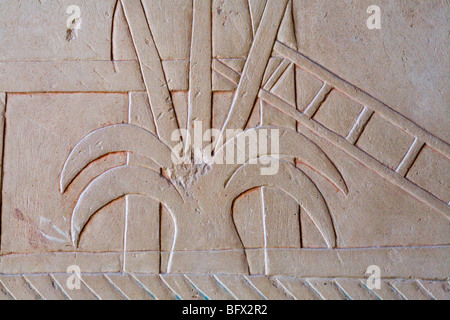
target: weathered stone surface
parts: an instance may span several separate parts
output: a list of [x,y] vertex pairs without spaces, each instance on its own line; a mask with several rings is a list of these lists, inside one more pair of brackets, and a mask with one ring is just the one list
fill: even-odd
[[448,83],[449,55],[446,42],[447,36],[446,32],[436,32],[436,29],[448,30],[448,16],[450,8],[444,0],[430,2],[420,1],[412,2],[383,0],[376,3],[382,11],[382,26],[380,30],[369,30],[366,26],[366,21],[369,16],[366,12],[367,8],[375,3],[369,0],[355,1],[345,0],[336,5],[334,1],[324,0],[315,1],[303,0],[294,0],[295,25],[299,51],[318,62],[338,75],[366,91],[433,134],[448,142],[450,138],[450,119],[441,115],[448,113],[449,94],[447,88]]
[[[70,1],[35,1],[26,6],[16,0],[0,2],[0,129],[1,171],[0,299],[417,299],[450,299],[450,161],[448,101],[448,2],[381,1],[381,30],[367,27],[369,1],[293,0],[141,0],[78,1],[80,17]],[[367,279],[371,266],[380,269],[380,288],[371,288]],[[72,273],[80,272],[80,289],[70,289]]]
[[97,2],[81,1],[77,2],[80,9],[81,19],[80,27],[75,38],[69,41],[67,37],[68,31],[67,21],[71,18],[76,19],[76,12],[72,10],[67,14],[68,8],[75,3],[71,0],[51,1],[27,1],[21,4],[16,0],[5,0],[0,3],[1,16],[0,21],[0,61],[32,61],[36,62],[45,61],[88,60],[111,60],[111,40],[112,22],[116,0],[95,1]]

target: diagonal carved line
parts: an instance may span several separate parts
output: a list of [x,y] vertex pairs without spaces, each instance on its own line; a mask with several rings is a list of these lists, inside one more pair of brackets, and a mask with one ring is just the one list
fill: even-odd
[[369,293],[373,295],[379,300],[383,300],[382,297],[381,297],[374,291],[368,287],[367,286],[364,282],[365,281],[360,280],[360,282],[362,286],[362,288],[366,289]]
[[229,80],[234,84],[236,85],[239,83],[241,75],[237,72],[222,62],[214,58],[212,66],[212,69],[217,72],[224,77]]
[[13,294],[8,288],[4,282],[3,283],[1,279],[0,280],[0,290],[3,289],[7,295],[9,295],[13,300],[17,300],[17,299]]
[[[252,110],[260,88],[264,73],[271,55],[279,27],[287,5],[288,0],[268,0],[261,22],[254,40],[237,89],[227,118],[224,124],[221,133],[222,137],[226,129],[244,129]],[[220,137],[217,141],[221,141]]]
[[263,292],[256,287],[250,280],[248,276],[244,276],[244,278],[246,281],[254,291],[258,293],[264,300],[268,300],[267,296],[263,294]]
[[271,105],[294,119],[321,137],[326,139],[338,148],[342,150],[355,159],[366,166],[373,171],[402,189],[440,213],[446,218],[450,220],[450,207],[444,202],[439,199],[429,192],[419,187],[384,165],[375,158],[356,147],[348,141],[299,111],[294,107],[269,92],[261,89],[259,97]]
[[144,290],[148,292],[155,300],[172,300],[174,299],[181,300],[181,298],[176,296],[174,293],[166,284],[161,278],[161,274],[144,274],[140,273],[138,274],[133,274],[132,277],[141,284]]
[[155,300],[157,300],[156,296],[140,281],[139,280],[135,275],[131,274],[130,273],[130,278],[138,284],[139,286],[140,287]]
[[275,280],[282,290],[289,296],[294,300],[298,300],[292,292],[277,278],[279,277],[275,277]]
[[212,274],[205,274],[201,275],[197,274],[185,274],[185,276],[190,283],[190,285],[194,287],[206,300],[229,300],[234,298],[224,287],[219,284]]
[[255,36],[259,27],[262,16],[264,9],[267,0],[248,0],[248,4],[252,26],[253,36]]
[[353,299],[347,291],[346,293],[346,290],[337,282],[339,281],[333,280],[332,283],[334,283],[340,292],[345,296],[347,300],[353,300]]
[[184,277],[189,283],[204,299],[205,300],[211,300],[206,293],[201,290],[190,278],[185,275],[183,275]]
[[283,60],[276,70],[275,70],[266,83],[263,87],[265,90],[270,91],[283,74],[289,66],[292,63],[287,59],[283,59]]
[[[358,286],[359,290],[366,290],[379,299],[383,299],[373,291],[369,289],[361,279],[349,278],[320,278],[323,280],[328,279],[334,285],[336,285],[338,290],[346,296],[344,298],[352,299],[347,291],[340,285],[339,281],[350,281],[354,284],[362,284],[362,286]],[[234,275],[230,280],[238,279],[242,279],[246,284],[250,285],[249,290],[246,294],[241,292],[241,295],[244,294],[243,299],[254,293],[265,299],[269,296],[264,293],[261,289],[254,285],[250,276]],[[188,280],[179,282],[180,290],[190,290],[195,289],[204,297],[206,297],[205,293],[200,290],[193,282],[188,275],[176,275],[178,280],[184,279]],[[312,279],[298,278],[308,287],[315,296],[321,299],[325,300],[323,293],[327,293],[327,290],[333,290],[334,286],[321,287],[322,292],[318,291],[315,285],[311,283]],[[414,288],[432,299],[437,299],[425,286],[420,279],[407,282],[410,284],[414,283]],[[113,288],[123,296],[128,298],[118,286],[112,281],[108,281],[109,277],[115,275],[120,276],[125,274],[113,273],[115,274],[94,274],[95,277],[106,279]],[[382,283],[391,287],[395,294],[406,300],[408,299],[405,294],[398,289],[393,280]],[[222,288],[232,297],[237,299],[235,295],[214,275],[209,275],[216,284]],[[126,277],[126,282],[122,282],[121,286],[134,285],[135,281],[138,285],[140,282],[134,275],[128,274],[130,277]],[[296,298],[283,284],[277,277],[274,277],[275,283],[286,292],[290,296],[294,299]],[[0,282],[0,288],[6,295],[14,299],[18,299],[4,285],[4,283]],[[33,285],[33,293],[38,293],[40,297],[44,298],[45,294],[43,288],[39,288]],[[28,274],[20,275],[11,275],[14,281],[22,278],[27,279]],[[446,283],[443,281],[430,281],[434,284],[441,284]],[[67,299],[71,299],[61,288],[59,289]],[[145,286],[141,284],[140,287],[149,293]],[[23,286],[21,290],[28,290],[28,286]],[[55,280],[55,285],[59,287],[61,285]],[[49,278],[54,278],[52,274],[48,274]],[[339,299],[343,299],[345,296],[339,295]],[[166,286],[172,291],[171,286]],[[267,279],[271,279],[267,276],[263,276]],[[268,288],[270,291],[273,287]],[[399,280],[406,280],[404,279],[396,279]]]
[[100,295],[96,293],[94,289],[89,286],[83,278],[84,277],[80,277],[81,282],[82,282],[89,291],[99,300],[103,300]]
[[322,300],[326,300],[325,298],[309,280],[305,279],[304,281],[306,285],[310,287],[315,294]]
[[309,104],[304,113],[310,118],[314,117],[320,107],[325,101],[330,93],[332,89],[332,88],[329,84],[325,83],[324,84],[318,93],[314,98],[310,104]]
[[161,140],[168,145],[173,147],[177,142],[171,141],[171,135],[178,127],[174,109],[171,97],[160,57],[150,29],[143,5],[141,1],[133,0],[121,0],[125,15],[131,34],[141,68],[142,75],[146,88],[156,126],[157,133]]
[[130,275],[134,281],[136,281],[140,287],[150,295],[154,300],[158,300],[154,293],[145,285],[135,276],[136,275],[131,274]]
[[181,297],[167,281],[162,275],[159,275],[160,278],[166,287],[173,293],[177,300],[184,300]]
[[236,300],[239,300],[235,294],[221,281],[218,279],[216,275],[213,276],[214,278],[221,287],[224,288],[225,291]]
[[72,300],[72,299],[68,293],[67,295],[67,293],[62,286],[52,274],[49,274],[49,275],[53,282],[58,288],[67,299],[68,300]]
[[405,177],[408,173],[411,167],[412,167],[420,152],[425,145],[426,144],[420,141],[416,138],[407,153],[402,161],[396,170],[396,172]]
[[281,285],[276,277],[259,275],[248,275],[250,276],[245,276],[254,289],[263,299],[268,300],[284,300],[289,299],[287,300],[295,299],[291,293],[286,292],[285,287]]
[[362,133],[366,125],[374,114],[374,111],[369,109],[366,107],[364,107],[356,122],[350,132],[346,138],[350,143],[354,145],[358,140]]
[[313,74],[322,80],[326,82],[354,100],[380,114],[392,123],[396,125],[425,143],[433,147],[437,151],[443,154],[450,159],[450,145],[438,138],[434,136],[391,108],[362,90],[339,77],[301,53],[277,41],[274,46],[274,51],[293,62],[300,67]]
[[143,287],[139,285],[139,283],[134,280],[131,274],[126,273],[112,274],[105,275],[127,298],[129,300],[152,300],[154,297],[147,292]]
[[164,278],[166,285],[182,300],[199,299],[200,296],[201,299],[208,300],[208,296],[199,290],[197,286],[193,286],[191,281],[189,279],[185,274],[166,274],[164,275],[160,275],[161,278]]
[[417,284],[426,294],[427,295],[433,300],[437,300],[431,292],[426,288],[425,287],[421,281],[417,279],[416,279],[415,283],[416,281]]
[[43,295],[43,294],[39,292],[37,288],[31,283],[25,275],[22,276],[22,277],[25,282],[27,286],[32,292],[36,294],[39,300],[46,300]]
[[395,292],[404,300],[408,300],[408,298],[395,286],[392,282],[388,282],[388,284],[394,291]]
[[114,289],[118,292],[127,300],[131,300],[130,297],[129,297],[116,285],[108,275],[104,274],[106,275],[103,275],[106,280],[112,287]]

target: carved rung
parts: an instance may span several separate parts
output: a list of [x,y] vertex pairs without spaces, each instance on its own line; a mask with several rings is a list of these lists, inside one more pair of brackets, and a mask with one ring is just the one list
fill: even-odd
[[360,89],[339,77],[301,53],[277,41],[274,48],[276,53],[290,60],[303,69],[313,74],[320,79],[328,83],[338,90],[359,103],[368,107],[381,115],[390,122],[401,128],[413,136],[417,137],[428,145],[432,145],[433,149],[441,153],[447,157],[450,157],[450,145],[429,133],[420,127],[386,105]]
[[212,65],[212,69],[220,74],[232,82],[236,85],[239,83],[241,75],[237,72],[232,69],[231,68],[220,61],[216,59],[214,59]]
[[361,135],[366,125],[369,121],[374,113],[374,111],[366,107],[365,106],[358,118],[354,126],[348,135],[346,139],[352,144],[355,144]]
[[423,147],[424,147],[425,143],[416,138],[402,161],[398,167],[397,166],[396,172],[403,176],[406,176]]
[[316,113],[326,98],[329,93],[331,92],[332,88],[329,84],[325,83],[324,84],[319,92],[306,109],[304,113],[309,117],[307,118],[312,118]]
[[269,92],[262,89],[259,94],[260,98],[297,121],[304,126],[330,142],[353,158],[364,164],[371,170],[377,173],[386,179],[441,213],[446,217],[450,217],[450,209],[447,204],[443,202],[427,191],[410,182],[410,181],[398,175],[392,170],[383,165],[372,156],[364,152],[350,143],[346,140],[299,111],[289,104]]
[[275,71],[270,77],[266,84],[264,85],[264,89],[268,91],[270,91],[283,74],[289,66],[292,63],[287,59],[283,59],[283,60],[276,70]]

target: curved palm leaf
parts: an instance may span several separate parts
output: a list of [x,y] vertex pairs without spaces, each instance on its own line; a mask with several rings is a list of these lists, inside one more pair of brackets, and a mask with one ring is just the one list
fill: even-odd
[[171,213],[182,212],[184,203],[182,197],[172,184],[158,173],[143,167],[135,166],[120,166],[107,171],[92,181],[82,193],[73,212],[71,223],[72,240],[74,245],[78,244],[79,238],[82,231],[93,215],[108,204],[126,195],[133,194],[145,195],[157,201],[162,202]]
[[[267,139],[269,146],[266,152],[262,153],[259,147],[255,155],[246,154],[245,162],[250,161],[250,157],[255,158],[272,154],[272,155],[289,156],[297,159],[315,170],[339,189],[342,193],[347,194],[348,190],[344,179],[338,170],[328,157],[323,150],[310,140],[298,132],[284,128],[268,126],[253,128],[243,132],[225,143],[216,153],[215,158],[224,159],[227,148],[234,148],[234,154],[237,154],[239,147],[238,139],[243,139],[243,137],[254,134],[259,137],[261,135],[267,135]],[[279,134],[279,153],[275,152],[270,148],[271,134],[271,130],[278,130]],[[234,166],[228,165],[224,174],[228,177],[240,166],[239,164]],[[249,141],[245,141],[247,150],[251,149],[248,145]],[[216,166],[218,169],[222,166]]]
[[161,167],[169,167],[171,164],[171,152],[169,148],[155,136],[150,132],[142,128],[136,126],[125,124],[118,124],[99,129],[91,133],[82,139],[74,148],[71,152],[65,163],[61,174],[60,183],[61,192],[64,192],[70,184],[81,171],[93,161],[110,153],[119,152],[134,152],[152,159]]
[[279,161],[279,168],[278,173],[272,176],[261,176],[259,170],[265,166],[259,165],[252,165],[248,164],[241,167],[232,177],[225,189],[225,195],[231,199],[235,199],[245,192],[258,187],[271,187],[279,189],[293,198],[307,213],[324,239],[329,248],[335,247],[336,243],[336,236],[332,219],[325,201],[321,193],[311,179],[299,169],[291,164],[273,158],[272,161]]

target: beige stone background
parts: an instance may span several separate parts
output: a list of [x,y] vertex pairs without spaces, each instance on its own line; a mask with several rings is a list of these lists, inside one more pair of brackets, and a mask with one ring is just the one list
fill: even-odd
[[[448,1],[352,0],[122,0],[1,0],[0,5],[0,103],[3,118],[0,272],[0,299],[306,299],[450,299],[450,128],[449,63],[450,6]],[[171,145],[170,134],[177,127],[191,129],[195,118],[219,130],[225,125],[250,130],[264,126],[283,128],[282,151],[287,155],[278,175],[263,179],[248,165],[233,172],[215,165],[203,175],[184,174],[194,180],[192,190],[167,173],[164,143]],[[368,6],[375,4],[381,8],[382,29],[367,29]],[[69,31],[67,8],[74,4],[81,9],[81,30]],[[368,288],[366,269],[372,265],[381,267],[381,289]],[[68,289],[69,266],[79,266],[81,273],[81,290]],[[184,201],[177,202],[175,188]]]

